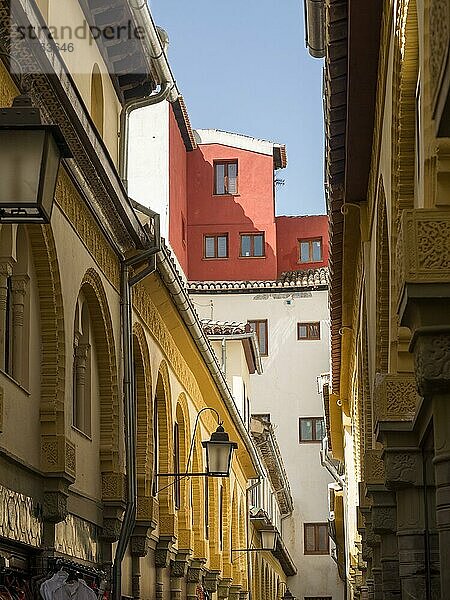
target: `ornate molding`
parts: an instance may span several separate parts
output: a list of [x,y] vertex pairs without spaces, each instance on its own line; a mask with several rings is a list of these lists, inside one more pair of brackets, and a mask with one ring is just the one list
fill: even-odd
[[374,398],[374,410],[377,421],[412,421],[415,415],[420,399],[417,393],[416,383],[414,375],[377,374],[375,379]]
[[68,509],[67,504],[68,494],[62,491],[44,491],[43,514],[43,520],[47,522],[56,523],[64,521],[68,515]]
[[219,600],[228,600],[230,587],[232,583],[233,579],[231,578],[223,578],[219,581],[218,586],[218,596]]
[[414,210],[404,210],[401,217],[401,223],[399,236],[397,244],[397,262],[399,279],[397,288],[400,296],[406,283],[411,282],[422,283],[437,283],[450,281],[450,210],[416,209]]
[[171,536],[161,536],[157,545],[155,552],[155,566],[158,568],[167,568],[170,564],[170,562],[174,554],[172,547],[173,543],[175,542],[175,538]]
[[178,551],[174,559],[170,563],[170,578],[184,578],[187,574],[189,566],[189,559],[191,554],[191,550],[184,551]]
[[383,485],[385,481],[385,474],[384,463],[381,457],[381,450],[367,450],[364,457],[365,467],[365,483],[374,485],[378,484]]
[[188,394],[199,407],[203,403],[201,392],[198,384],[183,355],[175,343],[166,324],[160,315],[149,294],[142,284],[138,284],[133,291],[133,303],[134,307],[147,326],[151,334],[161,347],[167,360]]
[[187,583],[200,584],[204,570],[204,566],[206,559],[199,560],[194,558],[188,568],[187,573]]
[[109,472],[103,472],[102,475],[102,499],[105,501],[122,501],[125,496],[125,476],[123,473]]
[[447,58],[450,41],[450,37],[449,24],[450,20],[449,15],[449,4],[448,0],[431,0],[430,6],[429,23],[430,30],[429,34],[430,44],[430,70],[433,105],[434,108],[436,100],[439,90]]
[[386,449],[383,454],[385,470],[386,486],[391,489],[399,489],[405,487],[410,487],[416,485],[420,485],[422,481],[422,462],[418,451],[405,449]]
[[85,246],[104,274],[110,283],[114,286],[116,290],[120,290],[120,269],[118,257],[106,240],[95,220],[78,192],[65,171],[61,169],[57,184],[55,195],[55,200],[75,230]]
[[204,576],[204,586],[207,591],[211,593],[217,592],[218,587],[219,577],[222,571],[216,570],[208,570]]
[[450,386],[450,331],[441,333],[423,332],[417,331],[415,337],[413,346],[415,365],[415,372],[417,384],[420,394],[424,396],[443,392],[447,393]]

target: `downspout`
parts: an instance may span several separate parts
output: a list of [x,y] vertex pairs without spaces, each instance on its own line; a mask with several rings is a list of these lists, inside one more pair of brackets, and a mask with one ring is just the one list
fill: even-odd
[[329,455],[328,446],[328,439],[325,437],[322,441],[322,446],[320,454],[321,458],[321,462],[322,466],[326,468],[335,481],[340,485],[342,490],[346,487],[346,483],[345,478],[340,475],[337,470],[335,466],[330,459]]
[[150,265],[130,279],[130,267],[153,257],[160,249],[158,242],[157,245],[129,259],[122,261],[121,270],[121,301],[122,337],[124,368],[123,388],[124,400],[124,419],[125,445],[127,480],[127,502],[114,560],[112,573],[113,591],[112,600],[121,600],[121,578],[122,562],[135,525],[136,515],[137,491],[136,458],[136,414],[133,346],[132,341],[132,313],[131,290],[136,283],[155,270],[155,262],[150,261]]
[[119,156],[119,174],[126,190],[128,189],[128,156],[129,134],[129,120],[131,113],[135,110],[157,104],[167,99],[169,95],[175,86],[175,82],[165,82],[157,93],[151,95],[144,98],[131,100],[125,104],[121,111],[120,120]]
[[225,337],[223,337],[221,343],[221,355],[222,369],[225,379],[226,377],[226,341]]

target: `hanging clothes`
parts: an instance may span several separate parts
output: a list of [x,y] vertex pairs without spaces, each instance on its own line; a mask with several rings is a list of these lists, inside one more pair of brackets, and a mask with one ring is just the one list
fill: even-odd
[[82,578],[72,582],[68,582],[69,574],[66,572],[61,570],[56,573],[49,579],[42,583],[40,590],[41,595],[44,600],[97,600],[97,595],[86,583]]

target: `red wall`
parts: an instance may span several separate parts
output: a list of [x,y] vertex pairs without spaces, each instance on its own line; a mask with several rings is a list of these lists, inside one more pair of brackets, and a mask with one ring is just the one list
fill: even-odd
[[[187,240],[188,231],[187,226],[188,217],[187,210],[187,152],[172,110],[169,107],[169,240],[171,245],[184,272],[187,274],[188,265]],[[183,218],[186,224],[185,231],[185,240],[183,243],[183,225],[182,227]]]
[[[190,280],[248,280],[275,279],[277,274],[276,253],[276,234],[274,214],[273,185],[273,157],[248,151],[215,144],[204,144],[188,154],[188,233],[189,243],[188,276]],[[214,196],[213,160],[221,160],[238,159],[238,195],[234,196],[222,195]],[[265,258],[240,258],[240,233],[259,232],[265,232]],[[228,233],[228,259],[203,259],[203,235]]]
[[[282,272],[296,270],[305,270],[311,268],[317,268],[328,265],[329,253],[328,224],[328,219],[326,215],[320,215],[318,216],[302,216],[296,217],[284,216],[276,217],[278,272],[278,277]],[[312,239],[314,238],[322,238],[322,257],[322,262],[304,263],[299,263],[299,239]]]

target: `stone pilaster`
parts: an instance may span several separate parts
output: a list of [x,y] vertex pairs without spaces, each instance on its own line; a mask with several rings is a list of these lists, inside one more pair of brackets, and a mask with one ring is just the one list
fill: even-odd
[[11,278],[12,300],[13,349],[12,356],[12,375],[14,379],[20,383],[23,383],[23,375],[24,361],[28,354],[23,352],[24,332],[24,312],[25,300],[29,279],[28,275],[13,275]]
[[399,564],[398,549],[396,533],[397,524],[396,519],[396,503],[395,494],[377,486],[369,491],[373,501],[372,508],[372,524],[374,533],[380,535],[380,560],[382,577],[383,600],[399,600],[401,596],[401,590],[399,572]]
[[426,401],[432,401],[434,437],[434,457],[433,461],[435,474],[436,498],[436,520],[439,538],[441,600],[446,600],[450,599],[450,541],[450,326],[437,328],[433,327],[425,327],[416,329],[411,346],[414,353],[416,378],[419,391],[424,397]]
[[6,344],[7,340],[6,331],[8,320],[7,310],[8,306],[9,285],[8,280],[12,274],[13,268],[11,262],[1,262],[0,265],[0,368],[8,372],[8,366],[6,363],[7,355]]
[[183,580],[186,576],[188,571],[190,555],[191,555],[191,550],[178,550],[176,557],[170,561],[170,594],[171,600],[182,600],[183,585]]
[[242,586],[240,585],[231,585],[229,591],[229,600],[240,600],[240,594]]
[[189,566],[187,570],[187,574],[186,578],[187,582],[187,600],[197,600],[197,586],[201,584],[204,572],[204,565],[207,559],[192,559]]
[[218,596],[219,600],[228,600],[230,587],[232,583],[232,578],[224,578],[219,581],[218,588]]
[[175,554],[172,547],[175,540],[175,538],[171,536],[160,536],[159,540],[156,547],[155,554],[156,580],[156,599],[161,600],[165,597],[164,580],[164,570],[168,568],[172,559],[174,558]]

